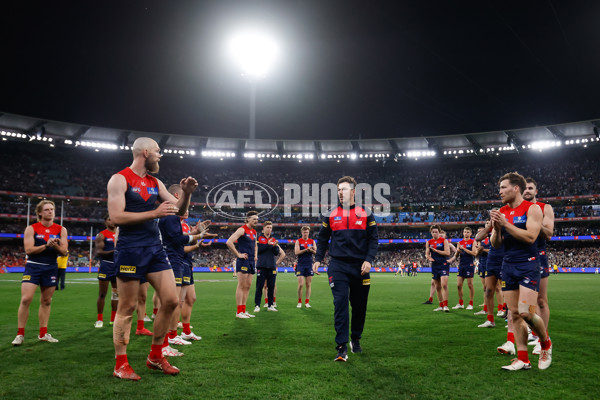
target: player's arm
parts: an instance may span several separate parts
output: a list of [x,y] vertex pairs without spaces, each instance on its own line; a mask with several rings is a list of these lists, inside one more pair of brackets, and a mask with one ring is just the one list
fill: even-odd
[[475,240],[478,241],[483,241],[489,234],[492,230],[491,222],[488,219],[485,224],[485,225],[484,229],[479,232],[475,235]]
[[104,250],[105,246],[105,241],[104,243],[105,236],[101,233],[99,233],[96,237],[94,243],[94,248],[96,256],[108,256],[112,254],[114,254],[114,250],[106,251]]
[[425,258],[429,261],[433,262],[434,260],[432,256],[431,255],[431,250],[429,246],[429,242],[427,241],[425,245]]
[[258,260],[258,241],[256,237],[255,238],[254,255],[254,259],[255,261]]
[[532,205],[527,212],[527,220],[525,229],[518,228],[518,227],[505,221],[504,227],[508,233],[516,239],[526,243],[531,244],[535,242],[540,233],[543,215],[540,207],[536,205]]
[[546,204],[544,208],[543,215],[542,225],[541,230],[541,235],[545,240],[550,241],[553,235],[555,218],[553,209],[550,204]]
[[183,191],[183,195],[178,199],[170,193],[168,191],[162,181],[158,180],[158,197],[161,202],[167,202],[173,205],[177,208],[176,213],[177,215],[182,216],[185,214],[188,209],[191,197],[191,195],[198,185],[197,181],[193,177],[188,177],[181,180],[180,183],[181,188]]
[[25,251],[28,256],[38,254],[47,249],[47,245],[35,246],[34,234],[34,230],[32,226],[28,226],[24,233],[24,245]]
[[294,251],[295,255],[300,255],[304,253],[306,249],[301,250],[299,244],[298,240],[296,240],[295,243],[294,247]]
[[68,253],[68,240],[67,229],[64,227],[61,228],[60,238],[52,245],[57,252],[62,256],[66,256]]
[[236,258],[243,258],[247,259],[248,255],[245,253],[242,253],[246,256],[244,258],[241,253],[239,253],[235,247],[235,243],[243,234],[244,236],[244,229],[240,227],[229,237],[226,243],[227,246],[231,253],[235,255]]
[[275,246],[279,249],[279,254],[277,260],[276,259],[276,264],[277,264],[281,263],[286,256],[285,252],[283,251],[279,245]]
[[490,220],[492,228],[491,243],[494,248],[500,248],[503,243],[502,233],[501,231],[503,226],[510,225],[506,220],[503,214],[497,209],[492,209],[490,212]]
[[115,174],[110,179],[107,186],[108,199],[107,204],[110,217],[113,222],[117,225],[139,224],[149,220],[175,214],[176,210],[172,202],[163,202],[160,206],[153,210],[142,212],[129,212],[125,211],[126,200],[125,195],[127,188],[127,183],[125,177],[119,174]]
[[463,248],[464,251],[468,254],[472,256],[476,256],[477,255],[477,251],[476,247],[477,245],[475,241],[474,244],[475,249],[473,250],[469,250],[468,248],[464,247]]
[[332,232],[331,228],[329,225],[329,216],[324,216],[322,220],[322,225],[318,235],[317,236],[317,241],[318,249],[315,255],[315,261],[313,264],[313,272],[318,275],[319,275],[318,269],[320,266],[324,258],[329,245],[329,240],[331,236]]
[[[449,241],[446,239],[444,239],[444,250],[441,251],[436,249],[437,248],[431,248],[431,250],[432,250],[443,256],[447,256],[446,257],[450,256],[451,252],[450,250]],[[455,251],[458,252],[458,251],[459,250]]]

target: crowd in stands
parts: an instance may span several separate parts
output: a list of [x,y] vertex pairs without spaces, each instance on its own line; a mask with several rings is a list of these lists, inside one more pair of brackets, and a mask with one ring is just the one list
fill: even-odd
[[[335,183],[338,178],[346,174],[355,176],[359,182],[375,183],[379,182],[390,184],[389,202],[402,204],[440,202],[452,205],[471,200],[498,200],[497,179],[505,172],[516,170],[537,180],[541,197],[600,194],[600,177],[594,149],[579,149],[554,154],[503,155],[501,164],[479,157],[472,157],[459,159],[405,160],[399,162],[375,163],[371,160],[337,163],[318,161],[300,164],[284,161],[260,162],[245,160],[208,161],[196,158],[181,159],[167,156],[161,161],[161,170],[158,176],[166,185],[178,182],[185,175],[194,175],[200,185],[192,200],[203,203],[209,191],[220,183],[242,179],[263,182],[271,186],[281,197],[286,183]],[[4,145],[0,151],[3,161],[0,167],[0,190],[101,197],[106,197],[106,184],[111,175],[130,164],[132,155],[122,152],[96,152],[86,149],[52,148],[13,143]],[[556,167],[559,155],[561,168]],[[274,169],[272,163],[278,163]]]

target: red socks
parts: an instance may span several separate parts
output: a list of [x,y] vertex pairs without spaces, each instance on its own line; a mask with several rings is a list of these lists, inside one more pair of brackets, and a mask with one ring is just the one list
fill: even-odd
[[300,298],[298,298],[298,303],[302,303],[302,299]]
[[473,306],[473,301],[471,301],[473,300],[469,301],[469,305],[472,306]]
[[459,299],[459,305],[464,305],[464,303],[462,299]]
[[445,308],[446,307],[448,306],[448,300],[445,300],[443,303]]
[[433,298],[431,296],[428,300],[429,302],[433,302]]
[[268,304],[268,300],[266,297],[264,300],[265,304]]
[[309,302],[309,298],[306,298],[305,300],[305,304],[308,304]]
[[144,322],[142,318],[141,320],[137,320],[137,330],[140,330],[144,329]]
[[498,304],[498,311],[502,311],[503,310],[503,306],[500,304]]
[[156,345],[152,344],[150,353],[149,358],[156,359],[162,358],[162,349],[163,345]]
[[101,313],[97,314],[97,321],[103,321],[103,315],[104,314]]
[[163,348],[168,347],[169,343],[168,342],[168,338],[169,338],[168,334],[169,333],[165,334],[163,342],[161,346],[161,348]]
[[237,308],[237,312],[238,314],[243,313],[243,305],[238,305]]
[[168,338],[170,339],[174,339],[177,335],[177,330],[169,330],[168,334]]
[[507,335],[507,341],[512,342],[513,344],[515,343],[515,339],[514,334],[513,332],[508,332]]
[[110,322],[114,322],[116,314],[116,311],[111,311],[111,317]]
[[115,369],[118,369],[123,365],[128,363],[127,355],[125,354],[121,355],[116,355],[116,364]]
[[483,311],[486,312],[488,311],[487,305],[484,305]]
[[183,323],[183,333],[188,335],[191,334],[190,323]]
[[47,331],[47,327],[40,327],[39,332],[39,337],[44,337],[46,335]]
[[274,295],[273,299],[273,303],[277,302],[276,301],[276,297]]
[[153,308],[153,313],[155,316],[158,312],[158,308]]
[[518,360],[522,361],[525,363],[530,363],[528,356],[528,351],[526,350],[522,351],[520,350],[518,351],[517,352],[518,356]]
[[21,335],[24,336],[25,328],[18,328],[18,330],[17,335]]
[[487,320],[491,322],[492,323],[494,323],[494,317],[493,315],[489,315],[488,313],[487,318]]

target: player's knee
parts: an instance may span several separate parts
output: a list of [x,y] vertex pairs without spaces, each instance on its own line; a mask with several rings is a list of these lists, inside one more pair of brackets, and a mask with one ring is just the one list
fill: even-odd
[[50,307],[50,306],[52,302],[52,298],[51,297],[49,298],[41,298],[40,300],[40,304],[45,307]]
[[547,308],[547,303],[546,299],[540,297],[540,298],[537,299],[538,308],[543,309]]
[[105,299],[105,298],[107,294],[107,292],[101,292],[103,291],[99,292],[99,298],[101,299]]
[[22,296],[21,300],[21,304],[24,306],[29,306],[31,303],[33,299],[33,296]]
[[172,311],[179,305],[179,299],[175,296],[169,296],[165,299],[162,299],[161,303],[161,307],[165,307],[165,309]]

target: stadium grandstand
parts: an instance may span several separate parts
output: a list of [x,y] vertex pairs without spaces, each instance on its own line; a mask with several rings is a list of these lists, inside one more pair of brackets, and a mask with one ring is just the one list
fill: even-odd
[[[556,218],[555,235],[550,246],[550,261],[565,272],[594,272],[600,265],[597,243],[600,238],[600,177],[597,160],[600,143],[598,120],[543,127],[437,137],[398,138],[371,140],[258,140],[172,135],[164,133],[135,132],[50,121],[4,113],[0,115],[1,153],[0,196],[0,267],[7,272],[21,272],[25,261],[22,245],[22,233],[29,222],[35,218],[33,210],[39,199],[46,198],[56,201],[57,215],[70,232],[70,271],[87,271],[96,269],[96,260],[90,258],[91,240],[103,227],[103,217],[106,213],[106,182],[114,172],[130,163],[130,147],[135,139],[142,136],[153,137],[159,144],[163,153],[161,179],[167,185],[178,182],[181,176],[190,175],[198,179],[200,187],[193,195],[189,221],[211,220],[218,237],[208,250],[195,254],[196,271],[227,271],[232,260],[223,242],[233,232],[245,210],[239,203],[215,204],[214,191],[227,182],[237,182],[230,187],[233,198],[252,190],[257,183],[267,186],[273,195],[269,201],[249,205],[262,211],[261,220],[272,220],[275,225],[274,233],[289,254],[293,253],[293,240],[300,236],[300,226],[307,224],[318,230],[320,219],[318,213],[305,213],[312,206],[328,207],[335,201],[312,196],[309,202],[293,202],[292,185],[313,184],[320,187],[344,175],[356,176],[358,182],[387,184],[390,192],[384,194],[390,212],[376,215],[380,228],[380,252],[374,266],[377,271],[395,271],[399,263],[418,262],[422,271],[428,271],[422,248],[431,223],[441,224],[452,239],[459,240],[463,226],[477,227],[484,223],[491,208],[500,204],[497,193],[497,178],[513,169],[537,180],[541,200],[553,205]],[[293,257],[287,257],[280,269],[291,272]],[[376,198],[373,207],[384,206]]]

